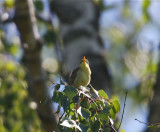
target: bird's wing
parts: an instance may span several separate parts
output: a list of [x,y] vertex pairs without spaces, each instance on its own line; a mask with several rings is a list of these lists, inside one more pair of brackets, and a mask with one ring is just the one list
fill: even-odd
[[72,85],[73,84],[76,77],[77,73],[79,69],[79,67],[75,69],[70,73],[69,79],[69,83],[67,84]]

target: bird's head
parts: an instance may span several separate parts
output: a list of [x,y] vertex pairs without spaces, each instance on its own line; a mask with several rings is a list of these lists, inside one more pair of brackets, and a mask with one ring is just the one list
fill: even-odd
[[89,67],[89,62],[85,57],[85,55],[81,61],[80,66],[81,67]]

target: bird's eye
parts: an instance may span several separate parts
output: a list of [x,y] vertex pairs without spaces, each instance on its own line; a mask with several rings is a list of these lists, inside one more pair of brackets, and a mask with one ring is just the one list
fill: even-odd
[[[89,64],[89,62],[86,58],[85,61],[85,62],[88,64]],[[84,62],[83,58],[81,61],[81,63]]]

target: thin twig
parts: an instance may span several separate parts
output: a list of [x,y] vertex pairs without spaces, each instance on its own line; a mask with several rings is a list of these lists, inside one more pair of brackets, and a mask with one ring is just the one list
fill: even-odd
[[59,119],[59,122],[61,120],[65,113],[64,111],[63,113]]
[[134,119],[140,123],[144,124],[148,126],[159,126],[160,124],[160,123],[156,123],[152,124],[140,121],[141,120],[136,119]]
[[128,89],[126,92],[124,103],[122,115],[121,119],[120,124],[117,130],[118,131],[121,125],[123,119],[125,107],[126,105],[126,100],[128,92]]
[[148,125],[151,125],[149,123],[143,122],[137,119],[134,119],[140,123]]

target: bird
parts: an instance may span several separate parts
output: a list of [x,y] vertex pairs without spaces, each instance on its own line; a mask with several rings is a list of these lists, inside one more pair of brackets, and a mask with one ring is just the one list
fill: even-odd
[[81,86],[84,86],[85,87],[89,85],[90,84],[91,76],[91,71],[89,65],[89,61],[84,57],[86,56],[84,56],[80,63],[79,67],[78,67],[71,72],[69,78],[69,82],[68,84],[77,88]]

